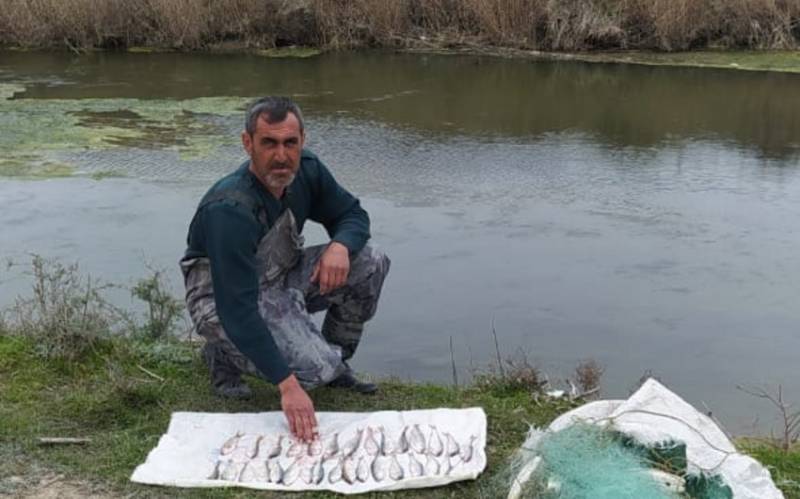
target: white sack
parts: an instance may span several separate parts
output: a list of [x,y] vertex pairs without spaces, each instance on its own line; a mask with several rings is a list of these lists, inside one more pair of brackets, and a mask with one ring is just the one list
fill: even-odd
[[[221,446],[233,435],[237,433],[277,436],[289,433],[284,415],[280,412],[252,413],[201,413],[179,412],[173,413],[167,433],[162,436],[157,446],[149,454],[145,462],[136,468],[131,478],[132,482],[183,487],[219,487],[236,486],[269,490],[330,490],[345,494],[353,494],[371,491],[431,487],[462,480],[475,479],[486,467],[486,415],[481,408],[404,411],[387,411],[367,413],[347,413],[317,412],[320,436],[323,440],[337,431],[341,435],[350,435],[360,428],[382,426],[389,435],[399,436],[403,427],[418,424],[427,438],[432,424],[440,433],[449,432],[463,449],[471,442],[473,450],[471,459],[466,462],[454,457],[455,466],[449,476],[442,472],[434,476],[406,477],[398,481],[387,479],[377,483],[372,476],[365,482],[346,483],[342,480],[332,485],[328,480],[329,473],[336,463],[334,459],[324,463],[325,479],[318,485],[310,485],[299,479],[289,486],[265,482],[240,482],[209,478],[213,475],[216,462],[221,458]],[[362,445],[353,456],[357,458],[371,459]],[[407,470],[406,455],[402,461],[403,468]]]

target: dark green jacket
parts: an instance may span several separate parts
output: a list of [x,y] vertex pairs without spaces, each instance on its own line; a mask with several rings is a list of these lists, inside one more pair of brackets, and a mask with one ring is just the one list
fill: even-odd
[[[276,384],[284,380],[291,372],[258,310],[259,278],[257,274],[255,257],[258,243],[285,209],[291,209],[300,232],[308,219],[322,224],[333,241],[338,241],[350,250],[351,255],[361,250],[369,238],[369,219],[358,200],[337,183],[325,165],[310,151],[304,150],[297,175],[281,200],[276,199],[249,170],[249,162],[244,163],[235,171],[216,182],[203,197],[190,226],[187,242],[186,258],[209,257],[217,313],[228,337],[241,352],[246,355],[269,380]],[[249,202],[242,202],[242,196],[238,195],[206,202],[210,199],[218,198],[221,191],[232,192],[242,193]]]

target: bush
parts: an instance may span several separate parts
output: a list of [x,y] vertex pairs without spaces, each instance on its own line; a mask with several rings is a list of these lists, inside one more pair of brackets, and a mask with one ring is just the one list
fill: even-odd
[[167,338],[177,321],[181,318],[184,307],[183,302],[170,295],[162,279],[163,271],[154,271],[150,277],[139,280],[132,290],[133,296],[145,302],[148,308],[147,318],[144,324],[137,329],[145,339],[156,340]]
[[18,298],[11,310],[12,320],[4,326],[8,333],[25,336],[35,340],[38,353],[44,357],[71,360],[81,357],[89,350],[95,348],[99,340],[109,335],[121,319],[121,314],[103,298],[101,292],[109,286],[95,284],[90,277],[82,278],[79,273],[77,264],[65,266],[59,262],[36,255],[32,259],[33,295],[27,298]]

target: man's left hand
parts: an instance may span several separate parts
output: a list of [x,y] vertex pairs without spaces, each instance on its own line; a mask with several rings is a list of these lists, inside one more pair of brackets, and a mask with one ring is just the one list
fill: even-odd
[[319,282],[320,293],[324,295],[337,289],[346,283],[350,267],[349,250],[343,244],[334,241],[330,243],[321,256],[315,267],[311,277],[311,283]]

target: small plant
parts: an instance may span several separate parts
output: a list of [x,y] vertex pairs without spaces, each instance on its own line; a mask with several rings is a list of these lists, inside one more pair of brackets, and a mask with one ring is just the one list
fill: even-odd
[[146,322],[139,329],[144,337],[151,340],[163,339],[169,336],[175,324],[181,317],[184,306],[182,301],[172,296],[168,291],[163,281],[163,271],[155,270],[150,277],[140,279],[132,289],[133,296],[145,302],[148,308]]
[[574,375],[575,380],[583,395],[595,394],[599,393],[601,379],[604,373],[604,368],[595,359],[588,359],[582,361],[576,366]]
[[767,400],[775,406],[779,413],[783,424],[782,433],[778,438],[773,435],[772,441],[777,442],[777,446],[786,453],[790,452],[794,444],[800,441],[800,410],[792,410],[793,404],[787,402],[783,399],[782,386],[778,385],[776,394],[772,394],[762,388],[758,388],[752,389],[741,386],[737,386],[738,389],[749,395]]
[[119,313],[100,294],[108,285],[98,285],[89,277],[84,278],[80,276],[77,264],[64,265],[54,260],[48,260],[35,254],[32,261],[33,296],[26,298],[18,298],[11,311],[13,320],[4,326],[11,333],[33,338],[36,342],[38,353],[47,358],[76,359],[95,347],[100,339],[108,336],[120,319]]

